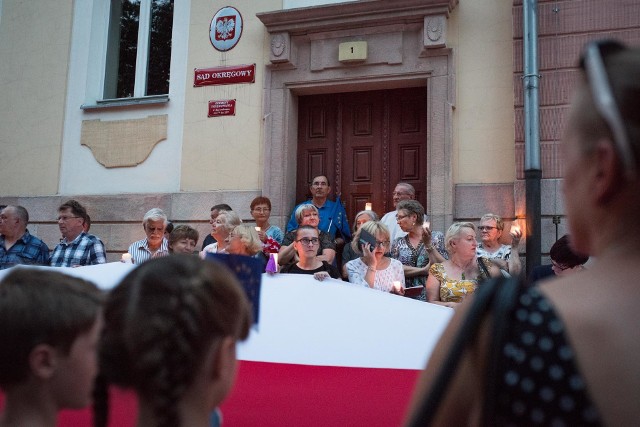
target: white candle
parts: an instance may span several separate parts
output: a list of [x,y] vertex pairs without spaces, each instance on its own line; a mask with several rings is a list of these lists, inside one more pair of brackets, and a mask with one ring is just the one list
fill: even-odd
[[255,229],[258,233],[259,232],[261,231],[261,227],[256,226]]
[[393,281],[393,288],[395,292],[400,292],[402,288],[400,281]]
[[430,229],[430,221],[425,221],[423,224],[423,228],[428,229]]
[[367,202],[366,204],[365,202],[365,210],[372,210],[372,204],[371,202]]
[[125,263],[132,263],[132,258],[131,254],[127,253],[123,253],[125,254],[122,254],[121,261]]
[[514,223],[515,224],[512,224],[510,229],[510,233],[516,233],[520,232],[520,226]]

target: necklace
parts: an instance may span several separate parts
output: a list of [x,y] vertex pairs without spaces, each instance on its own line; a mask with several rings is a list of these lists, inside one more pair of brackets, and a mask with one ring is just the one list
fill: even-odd
[[453,260],[453,258],[450,258],[450,261],[461,270],[461,279],[464,280],[465,280],[465,271],[469,266],[471,264],[472,260],[469,261],[464,267],[460,265]]

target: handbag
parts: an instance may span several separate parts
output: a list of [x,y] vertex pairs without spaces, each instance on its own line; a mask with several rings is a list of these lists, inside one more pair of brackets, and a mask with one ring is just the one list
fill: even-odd
[[507,323],[506,319],[515,302],[522,285],[518,279],[514,278],[497,277],[486,281],[475,291],[475,297],[458,333],[427,397],[421,404],[407,426],[414,427],[430,425],[447,390],[450,381],[467,347],[473,343],[482,319],[488,312],[492,311],[491,340],[487,357],[487,367],[482,415],[482,425],[492,425],[495,406],[496,375],[498,367],[498,355],[501,350],[500,345],[505,332]]

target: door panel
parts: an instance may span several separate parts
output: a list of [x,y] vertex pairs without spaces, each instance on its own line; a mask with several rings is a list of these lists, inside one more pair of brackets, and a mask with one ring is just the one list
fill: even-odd
[[298,202],[309,198],[308,186],[313,177],[322,174],[327,175],[332,184],[334,195],[340,193],[350,221],[356,213],[364,208],[366,202],[372,202],[374,211],[381,215],[392,209],[391,194],[397,182],[403,181],[411,183],[416,188],[417,198],[424,206],[427,172],[426,168],[427,118],[427,88],[409,88],[393,90],[307,96],[299,98],[298,176],[296,194]]

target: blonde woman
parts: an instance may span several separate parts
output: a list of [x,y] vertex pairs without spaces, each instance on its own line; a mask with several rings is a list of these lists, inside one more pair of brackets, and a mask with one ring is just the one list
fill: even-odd
[[450,226],[445,236],[445,244],[450,258],[440,263],[435,263],[430,267],[426,285],[427,301],[450,307],[454,307],[466,297],[475,291],[480,281],[492,277],[496,277],[501,274],[499,268],[486,258],[477,258],[476,253],[477,246],[475,225],[469,222],[457,222]]
[[242,222],[238,215],[235,211],[229,211],[221,210],[212,225],[212,231],[211,235],[216,239],[216,242],[209,245],[204,248],[201,253],[201,257],[205,258],[207,253],[214,253],[223,252],[226,244],[224,242],[228,235],[234,228],[242,223]]
[[[348,262],[346,266],[349,282],[385,292],[404,294],[404,276],[403,265],[397,260],[385,256],[390,245],[390,233],[386,226],[378,221],[367,221],[357,231],[351,244],[355,253],[361,253],[360,257]],[[376,239],[375,247],[368,243],[363,245],[358,242],[364,230]]]

